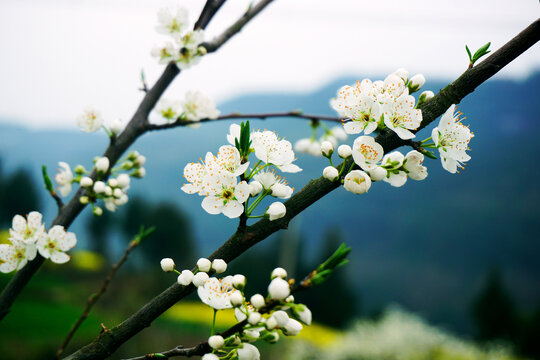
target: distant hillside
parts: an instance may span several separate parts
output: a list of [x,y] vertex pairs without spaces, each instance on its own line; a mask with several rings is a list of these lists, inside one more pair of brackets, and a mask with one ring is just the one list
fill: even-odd
[[[540,109],[538,105],[540,73],[523,82],[491,81],[483,85],[460,104],[460,109],[466,116],[476,136],[470,144],[472,159],[459,175],[452,175],[442,169],[438,160],[426,160],[430,175],[425,182],[409,181],[403,188],[395,189],[386,184],[377,184],[364,196],[354,196],[341,189],[319,202],[293,221],[290,228],[297,229],[307,241],[312,255],[324,231],[331,226],[343,227],[347,243],[353,244],[354,256],[349,269],[356,289],[361,293],[366,308],[371,309],[390,302],[397,302],[437,323],[463,330],[470,330],[469,313],[471,301],[479,290],[489,269],[498,265],[521,306],[531,308],[540,303],[540,242],[538,236],[540,232],[540,167],[536,165],[536,156],[539,152]],[[200,207],[201,198],[184,194],[179,190],[184,165],[225,144],[229,121],[192,129],[184,128],[145,135],[134,147],[148,158],[146,178],[133,184],[130,194],[142,194],[154,200],[166,200],[176,203],[191,215],[202,253],[210,252],[233,232],[236,223],[222,216],[209,216]],[[0,155],[8,171],[21,167],[30,169],[38,181],[41,163],[53,170],[58,161],[89,166],[93,156],[100,154],[106,143],[105,136],[61,131],[33,131],[11,124],[11,119],[2,119],[0,126]],[[221,113],[277,111],[300,109],[310,113],[333,114],[327,102],[343,84],[352,83],[358,78],[352,77],[335,81],[313,93],[299,94],[249,94],[219,105]],[[291,141],[309,135],[308,123],[295,119],[252,121],[253,128],[270,128]],[[300,155],[298,163],[305,171],[286,177],[297,190],[311,178],[319,176],[326,163],[321,159]],[[54,216],[54,203],[45,197],[47,221]],[[444,83],[432,82],[424,87],[436,92]],[[77,221],[73,228],[81,234],[83,221]],[[431,128],[417,136],[421,139],[429,136]]]

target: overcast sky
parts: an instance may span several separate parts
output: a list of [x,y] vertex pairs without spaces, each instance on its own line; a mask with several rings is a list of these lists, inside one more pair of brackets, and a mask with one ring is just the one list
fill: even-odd
[[[339,76],[354,74],[384,74],[404,66],[413,73],[422,72],[428,78],[456,78],[467,65],[465,43],[475,49],[489,41],[497,49],[538,17],[540,8],[538,0],[455,0],[449,1],[405,0],[277,0],[217,53],[205,57],[199,65],[181,74],[167,93],[167,97],[182,97],[186,90],[198,89],[214,97],[218,102],[248,92],[273,92],[310,91]],[[204,0],[151,1],[133,0],[92,0],[12,1],[0,0],[0,117],[35,127],[75,127],[75,118],[85,106],[92,105],[100,109],[107,120],[118,118],[129,119],[143,95],[137,91],[140,71],[143,67],[151,84],[164,68],[149,56],[152,45],[166,39],[154,31],[157,11],[162,7],[180,5],[187,7],[194,23]],[[520,58],[502,70],[498,77],[522,78],[540,67],[540,52],[537,44]],[[229,0],[208,28],[208,36],[212,37],[234,21],[247,7],[250,1]]]

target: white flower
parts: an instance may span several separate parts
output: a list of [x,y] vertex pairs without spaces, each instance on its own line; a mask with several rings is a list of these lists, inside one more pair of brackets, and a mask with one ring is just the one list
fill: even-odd
[[415,99],[413,96],[404,94],[395,99],[397,100],[382,105],[382,109],[384,116],[384,124],[398,135],[402,139],[407,140],[415,137],[415,134],[409,130],[416,130],[420,125],[422,121],[422,112],[418,109],[414,109],[415,105]]
[[0,244],[0,272],[7,273],[22,269],[27,263],[29,261],[34,259],[37,253],[36,245],[33,243],[25,243],[24,241],[12,238],[10,240],[12,244]]
[[[237,307],[243,304],[244,300],[244,297],[243,297],[241,292],[233,292],[229,297],[230,300],[232,305],[235,307]],[[237,288],[236,285],[235,288]]]
[[172,258],[164,258],[160,261],[160,265],[163,271],[166,272],[170,272],[174,270],[175,264]]
[[277,324],[280,328],[285,326],[288,322],[289,321],[289,317],[287,313],[286,312],[282,310],[278,310],[273,313],[271,317],[272,317],[276,320]]
[[377,166],[377,167],[373,169],[368,171],[368,173],[372,181],[380,181],[384,179],[387,175],[387,170],[384,168],[380,166]]
[[322,156],[320,144],[316,139],[310,138],[304,138],[297,141],[294,146],[294,150],[301,153],[306,153],[310,154],[314,156]]
[[220,112],[216,108],[216,106],[213,100],[202,93],[198,91],[188,91],[185,96],[185,100],[183,104],[183,111],[187,119],[191,121],[198,121],[202,119],[215,119],[219,116]]
[[234,313],[235,311],[235,317],[238,322],[242,322],[248,318],[249,314],[255,311],[255,308],[250,304],[247,305],[243,307],[239,307],[235,308]]
[[129,189],[130,183],[130,178],[128,174],[120,174],[117,178],[118,186],[125,190]]
[[264,131],[262,132],[254,132],[251,134],[252,146],[255,151],[255,156],[261,161],[275,165],[279,169],[284,172],[295,173],[303,170],[291,162],[295,161],[295,155],[292,149],[292,145],[289,141],[282,139],[280,140],[274,132],[268,131]]
[[270,190],[272,196],[277,197],[282,199],[286,199],[290,198],[294,190],[292,187],[288,186],[286,180],[277,175],[271,171],[263,171],[265,172],[260,172],[255,175],[254,179],[260,183],[265,190]]
[[105,207],[108,211],[114,212],[117,210],[117,206],[115,203],[115,199],[111,197],[108,197],[104,199]]
[[369,136],[360,136],[355,140],[353,144],[352,155],[354,162],[364,170],[370,170],[375,168],[383,156],[384,151],[382,146],[376,142],[374,138]]
[[224,346],[224,340],[222,336],[218,335],[214,335],[209,337],[208,342],[209,346],[213,348],[214,349],[218,349]]
[[251,325],[256,325],[261,321],[262,317],[263,316],[259,313],[257,312],[253,312],[249,314],[248,319],[248,323]]
[[201,194],[203,188],[202,183],[204,178],[206,174],[206,169],[204,165],[200,163],[193,163],[193,162],[186,165],[183,172],[183,177],[190,183],[182,185],[181,190],[189,194],[200,193],[202,196],[204,193]]
[[150,53],[152,57],[158,58],[160,64],[166,64],[179,58],[179,50],[175,44],[171,42],[167,42],[163,44],[153,46]]
[[273,279],[277,277],[283,278],[283,279],[287,278],[287,271],[284,269],[280,267],[278,267],[274,269],[271,274],[271,279]]
[[338,171],[335,167],[331,166],[328,166],[323,169],[323,177],[331,181],[333,181],[339,176],[339,172]]
[[61,196],[65,197],[71,192],[72,188],[73,174],[69,165],[65,162],[58,162],[59,167],[58,172],[55,176],[55,181],[60,185],[59,190]]
[[109,127],[110,131],[114,134],[118,134],[124,130],[125,125],[121,119],[115,119],[111,124]]
[[343,144],[338,147],[338,154],[341,158],[345,159],[352,155],[352,149],[349,145]]
[[195,274],[192,280],[193,285],[197,287],[203,286],[205,282],[209,279],[209,275],[205,272],[199,272]]
[[200,258],[197,262],[196,264],[199,270],[199,271],[206,272],[210,271],[212,264],[212,263],[209,259],[205,258]]
[[234,218],[238,217],[244,212],[244,208],[243,204],[249,196],[249,186],[244,180],[238,184],[236,176],[227,171],[219,169],[209,169],[209,174],[205,176],[202,182],[202,191],[207,195],[202,202],[202,206],[204,210],[213,215],[222,213],[229,218]]
[[220,259],[214,259],[212,262],[212,268],[217,274],[225,272],[227,268],[227,264],[224,260]]
[[290,288],[289,283],[285,280],[279,277],[277,277],[273,279],[269,285],[268,290],[271,299],[278,300],[283,300],[290,295]]
[[97,206],[95,207],[94,207],[92,211],[95,216],[101,216],[103,213],[103,211],[101,207]]
[[414,180],[424,180],[428,175],[426,167],[422,165],[424,159],[424,155],[416,150],[413,150],[407,153],[403,167],[408,171],[407,176]]
[[217,355],[210,353],[208,353],[203,355],[202,360],[219,360],[219,357]]
[[309,308],[302,304],[297,306],[293,307],[293,310],[297,318],[305,324],[307,325],[311,325],[312,319],[312,314]]
[[299,334],[303,327],[301,323],[294,319],[290,318],[287,323],[282,329],[282,330],[286,336],[295,336]]
[[272,221],[279,219],[285,216],[286,214],[286,208],[284,204],[280,202],[273,202],[269,207],[266,212],[269,216],[269,220]]
[[124,193],[123,192],[120,188],[115,188],[113,191],[113,196],[118,199],[121,198]]
[[203,43],[204,41],[204,30],[198,29],[199,30],[190,31],[184,34],[181,39],[178,43],[183,47],[191,51],[197,51],[199,45]]
[[246,278],[245,276],[240,274],[237,274],[233,276],[233,286],[238,289],[242,290],[245,287],[246,283]]
[[227,136],[227,141],[233,146],[235,146],[235,139],[241,140],[240,139],[240,135],[241,129],[240,125],[236,124],[231,124],[229,129],[229,133]]
[[83,112],[77,119],[77,124],[81,129],[82,131],[90,133],[90,132],[94,132],[100,129],[103,124],[103,119],[99,111],[92,108],[86,108]]
[[167,99],[163,98],[157,104],[154,110],[164,118],[170,121],[175,121],[180,116],[183,111],[183,107],[181,101]]
[[263,187],[261,183],[255,180],[254,180],[249,183],[250,196],[254,197],[258,195],[263,189]]
[[45,258],[49,258],[54,262],[60,264],[67,262],[71,257],[65,253],[76,245],[76,237],[74,233],[65,231],[63,227],[59,225],[54,225],[49,231],[47,235],[39,238],[37,242],[37,247],[40,254]]
[[259,309],[265,306],[265,301],[264,297],[260,294],[254,294],[250,299],[251,304],[255,307],[253,308]]
[[233,307],[229,298],[231,294],[238,291],[232,285],[232,276],[227,276],[226,278],[220,279],[213,277],[205,281],[203,286],[199,286],[197,292],[202,302],[216,310],[219,310]]
[[97,181],[94,183],[93,190],[98,194],[105,193],[107,186],[103,181]]
[[192,281],[194,277],[194,275],[191,271],[186,269],[187,270],[183,270],[177,279],[177,283],[184,286],[188,286]]
[[[240,154],[237,148],[233,146],[229,145],[225,145],[220,147],[216,158],[212,153],[208,152],[206,156],[205,161],[207,167],[212,167],[215,165],[219,166],[227,171],[231,173],[235,176],[239,176],[245,173],[249,165],[249,162],[242,164]],[[198,171],[200,172],[200,168]]]
[[470,156],[466,152],[469,142],[474,135],[468,128],[462,124],[459,117],[461,113],[455,113],[455,103],[445,112],[439,123],[439,126],[433,129],[432,134],[432,138],[439,151],[443,168],[451,173],[456,173],[458,166],[462,167],[461,163],[470,160]]
[[179,38],[181,34],[188,26],[188,13],[186,9],[178,7],[174,9],[164,8],[159,10],[157,14],[158,21],[158,25],[156,27],[156,31],[159,33],[170,35],[175,39]]
[[409,83],[408,84],[409,92],[412,93],[417,91],[424,85],[426,80],[423,74],[416,74],[411,78]]
[[106,157],[99,157],[95,163],[95,167],[98,172],[106,173],[109,168],[110,163],[108,158]]
[[240,348],[237,349],[237,352],[238,360],[260,360],[260,354],[258,349],[254,345],[247,343],[243,343]]
[[196,50],[188,48],[184,48],[180,51],[177,52],[178,56],[174,59],[178,68],[182,70],[189,68],[193,65],[195,65],[199,62],[201,58],[199,50],[205,48],[197,48]]
[[404,155],[397,151],[394,151],[384,156],[381,166],[387,170],[387,176],[383,180],[391,185],[395,187],[400,187],[404,185],[407,179],[407,174],[404,170],[399,170],[402,166],[404,162]]
[[353,170],[345,176],[344,181],[344,188],[349,191],[355,194],[362,194],[368,191],[371,185],[371,180],[369,176],[364,172],[360,170]]
[[80,181],[80,186],[83,187],[91,187],[93,185],[93,181],[90,177],[84,176],[86,177],[82,177]]
[[334,145],[329,141],[323,141],[321,144],[321,152],[325,157],[331,156],[334,150]]
[[400,77],[394,74],[389,74],[385,79],[381,86],[376,93],[376,98],[378,102],[382,104],[386,104],[394,102],[397,98],[403,95],[405,96],[408,95],[408,89],[405,84],[404,80]]
[[45,227],[42,222],[42,214],[36,211],[32,211],[27,215],[27,219],[20,215],[15,215],[12,221],[12,228],[9,230],[10,236],[9,240],[13,243],[17,240],[26,244],[35,244],[37,240],[46,235]]

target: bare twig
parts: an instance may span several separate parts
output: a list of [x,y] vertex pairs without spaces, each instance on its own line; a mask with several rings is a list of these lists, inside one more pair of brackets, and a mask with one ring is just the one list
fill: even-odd
[[[540,36],[540,21],[537,20],[500,49],[474,68],[468,70],[455,81],[421,106],[423,117],[421,128],[425,127],[445,112],[452,103],[456,103],[537,42]],[[295,216],[326,195],[340,186],[339,182],[332,182],[322,177],[310,181],[306,186],[285,203],[287,210],[285,217],[275,221],[263,219],[241,231],[234,234],[218,249],[209,258],[221,258],[229,263],[248,249],[280,229],[287,228],[288,224]],[[173,284],[131,316],[120,324],[71,355],[66,359],[101,359],[108,356],[129,339],[143,329],[148,326],[159,316],[178,301],[192,292],[195,288],[191,286],[185,287],[177,284]],[[390,131],[383,131],[376,139],[383,146],[386,153],[403,145],[402,141]],[[347,166],[353,162],[349,158]]]
[[207,0],[206,4],[201,12],[200,16],[194,26],[194,29],[205,29],[211,20],[225,2],[227,0]]
[[109,273],[103,282],[98,292],[90,295],[87,301],[86,307],[81,315],[71,329],[57,351],[55,358],[58,359],[61,355],[80,326],[88,316],[90,311],[100,298],[104,294],[118,269],[124,264],[132,250],[138,246],[140,242],[154,231],[153,227],[146,230],[142,228],[138,235],[130,242],[123,255],[118,262],[113,265]]
[[192,121],[178,120],[171,123],[156,125],[158,124],[147,124],[146,129],[151,131],[156,130],[170,129],[171,128],[204,122],[208,122],[233,119],[260,119],[264,120],[270,118],[283,118],[287,117],[304,119],[309,120],[319,120],[342,123],[342,119],[338,117],[319,115],[304,114],[299,111],[289,111],[291,112],[267,113],[257,113],[249,114],[233,113],[220,116],[215,119],[202,119],[199,121]]

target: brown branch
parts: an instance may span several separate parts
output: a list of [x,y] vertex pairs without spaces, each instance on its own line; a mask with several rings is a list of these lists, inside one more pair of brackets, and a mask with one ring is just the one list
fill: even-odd
[[227,0],[207,0],[207,1],[197,21],[194,26],[194,29],[205,29],[206,27],[214,16],[225,2]]
[[268,118],[279,118],[284,117],[297,118],[309,120],[318,120],[334,122],[341,124],[343,120],[338,117],[319,115],[304,114],[298,111],[289,111],[291,112],[267,113],[257,113],[249,114],[233,113],[220,116],[215,119],[202,119],[198,121],[191,121],[179,120],[171,123],[156,125],[158,124],[148,124],[144,127],[150,131],[167,129],[199,123],[233,119],[260,119],[264,120]]
[[[145,127],[148,123],[148,115],[164,92],[180,72],[177,66],[172,61],[166,67],[163,73],[153,87],[146,92],[142,101],[124,130],[119,136],[113,139],[103,155],[109,159],[112,168],[124,152],[134,143],[136,139],[147,131]],[[31,261],[22,269],[15,274],[0,295],[0,321],[8,314],[14,301],[43,263],[45,259],[38,254],[35,259]],[[79,188],[71,200],[59,210],[51,225],[62,225],[66,230],[85,207],[78,199],[87,193],[85,189]],[[226,34],[220,35],[218,43],[212,43],[212,51],[216,51],[219,47],[238,32],[244,25],[261,11],[272,1],[265,0],[260,3],[240,19],[233,26],[237,31],[226,30]],[[94,170],[90,175],[93,180],[97,179],[97,174]],[[109,176],[106,174],[105,179]]]
[[[458,102],[465,96],[511,61],[527,50],[539,40],[540,32],[540,21],[536,21],[501,48],[477,66],[468,70],[455,81],[430,100],[422,105],[423,119],[421,127],[425,127],[445,112],[452,103]],[[305,209],[341,185],[338,181],[331,182],[321,177],[310,181],[302,190],[285,202],[287,210],[285,217],[275,221],[263,219],[248,227],[243,231],[235,233],[218,249],[208,258],[221,258],[229,263],[248,249],[280,229],[286,229],[293,218]],[[71,355],[66,359],[101,359],[108,356],[133,336],[148,326],[159,316],[178,301],[192,292],[195,288],[191,286],[185,287],[175,283],[161,293],[123,322],[100,336],[89,344]],[[404,142],[388,130],[377,136],[377,140],[384,148],[388,152],[401,146]],[[346,165],[351,166],[352,160],[348,159]]]
[[109,273],[103,282],[98,292],[93,294],[89,296],[86,306],[83,312],[71,329],[57,351],[55,358],[58,359],[64,351],[66,347],[80,326],[87,317],[90,311],[95,304],[106,291],[109,285],[118,269],[122,266],[127,259],[132,250],[137,247],[140,243],[141,239],[137,238],[130,242],[123,255],[118,262],[113,265]]

